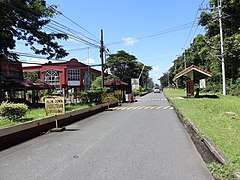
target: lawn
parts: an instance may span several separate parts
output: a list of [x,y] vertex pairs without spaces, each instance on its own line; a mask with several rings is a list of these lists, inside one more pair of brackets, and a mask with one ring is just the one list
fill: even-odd
[[[227,158],[228,162],[225,166],[221,167],[220,173],[228,174],[227,172],[231,173],[237,170],[240,171],[240,97],[218,95],[219,98],[216,98],[216,96],[208,96],[208,98],[176,98],[185,96],[185,90],[166,90],[165,95],[171,99],[174,104],[180,111],[183,114],[184,118],[191,122],[196,126],[197,126],[201,133],[202,134],[210,139],[217,147]],[[200,94],[201,96],[206,95],[204,94]],[[215,97],[211,99],[210,97]],[[213,167],[213,169],[217,167]]]
[[[0,116],[0,129],[6,127],[18,124],[29,121],[34,120],[40,119],[46,117],[46,113],[44,108],[39,108],[35,109],[29,109],[24,117],[23,117],[16,121],[12,121],[6,118],[4,118]],[[91,106],[95,104],[73,104],[71,105],[66,105],[65,107],[65,111],[67,112],[74,111],[74,110],[86,108]]]

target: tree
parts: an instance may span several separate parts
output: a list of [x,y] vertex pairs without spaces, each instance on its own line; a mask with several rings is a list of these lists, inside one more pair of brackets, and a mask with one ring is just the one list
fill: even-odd
[[[222,70],[220,58],[217,58],[221,55],[220,46],[220,39],[219,28],[218,13],[217,8],[213,7],[218,7],[217,0],[211,0],[209,4],[212,7],[210,11],[206,12],[202,12],[200,16],[199,24],[205,27],[206,31],[205,35],[197,35],[188,49],[185,50],[185,57],[188,66],[193,64],[202,68],[210,71],[214,75],[208,81],[209,85],[214,89],[219,89],[220,91],[222,80]],[[240,62],[239,64],[240,48],[239,46],[240,42],[240,4],[239,0],[222,0],[222,9],[223,13],[222,20],[222,24],[224,40],[224,51],[225,65],[227,88],[231,90],[231,87],[238,87],[231,84],[238,83],[238,79],[240,76]],[[182,59],[183,59],[183,55],[173,61],[174,63],[174,69],[172,66],[168,71],[169,76],[169,81],[179,72],[184,69]],[[167,74],[164,74],[162,78],[160,78],[164,85],[165,85],[167,81]]]
[[41,81],[40,74],[39,72],[23,72],[24,79],[25,81],[36,82]]
[[[111,54],[106,60],[106,64],[108,68],[110,68],[111,73],[116,76],[123,81],[129,84],[131,84],[131,78],[138,78],[141,72],[144,65],[144,64],[141,63],[137,61],[137,59],[134,55],[130,55],[130,54],[122,50],[123,51],[119,51],[115,54]],[[147,81],[148,76],[148,72],[152,69],[150,66],[145,66],[141,77],[144,81],[145,84]]]
[[60,33],[47,33],[42,29],[50,22],[49,18],[53,17],[58,13],[55,5],[47,6],[45,0],[1,0],[0,3],[0,52],[12,58],[17,59],[17,54],[8,52],[16,47],[16,40],[21,40],[25,41],[25,45],[30,47],[36,54],[47,55],[49,59],[55,57],[56,59],[64,57],[68,54],[55,40],[60,39],[67,40],[67,35]]
[[159,80],[160,80],[162,88],[167,87],[169,82],[168,73],[166,72],[167,73],[163,73],[163,77],[162,75]]

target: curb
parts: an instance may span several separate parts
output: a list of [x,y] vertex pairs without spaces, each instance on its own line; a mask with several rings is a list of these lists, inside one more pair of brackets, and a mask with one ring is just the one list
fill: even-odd
[[236,180],[240,180],[240,172],[236,172],[235,174],[234,172],[234,177]]
[[110,107],[116,106],[119,104],[117,103],[111,104],[107,103],[103,104],[102,104],[87,108],[83,109],[77,110],[56,116],[52,116],[41,119],[30,121],[20,124],[0,129],[0,151],[28,140],[44,134],[52,129],[56,132],[61,132],[65,128],[53,129],[56,128],[56,119],[58,122],[59,127],[63,127],[65,126],[81,120],[87,117],[91,116],[100,112],[102,112]]
[[[184,119],[184,117],[182,113],[180,111],[174,104],[171,99],[166,96],[166,98],[173,107],[176,113],[179,118],[180,122],[181,122],[188,132],[196,147],[203,159],[207,164],[211,163],[215,161],[223,165],[227,163],[228,161],[227,159],[216,147],[208,138],[201,134],[198,128],[187,119]],[[236,180],[240,180],[240,172],[235,172],[234,174],[233,172],[233,176]]]

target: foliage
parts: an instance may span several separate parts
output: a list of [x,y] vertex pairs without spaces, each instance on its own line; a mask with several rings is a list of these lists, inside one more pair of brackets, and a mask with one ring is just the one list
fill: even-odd
[[24,80],[30,82],[37,82],[41,81],[41,78],[39,72],[23,72]]
[[142,68],[143,70],[140,80],[142,86],[147,83],[149,76],[149,71],[152,70],[152,67],[148,66],[143,66],[145,65],[137,61],[137,59],[135,56],[131,55],[126,52],[122,50],[123,51],[119,51],[115,54],[111,54],[106,60],[106,64],[108,68],[110,68],[111,73],[116,76],[121,80],[129,84],[131,84],[131,78],[139,78],[139,75],[141,74]]
[[[7,118],[1,117],[0,115],[0,128],[8,127],[14,125],[25,122],[33,120],[41,119],[46,117],[46,113],[44,108],[39,108],[35,109],[28,109],[25,115],[25,116],[22,117],[17,120],[19,121],[12,121]],[[89,103],[91,104],[76,104],[66,105],[65,108],[66,112],[67,112],[80,109],[86,108],[93,105],[93,103]]]
[[101,103],[101,96],[104,92],[105,93],[109,92],[109,88],[95,88],[97,89],[87,90],[89,91],[84,91],[74,92],[73,94],[74,98],[78,98],[80,99],[82,103]]
[[135,96],[139,96],[137,95],[141,96],[146,95],[148,92],[148,90],[144,88],[140,87],[138,90],[134,91],[133,95]]
[[92,82],[91,87],[92,89],[96,89],[101,88],[102,84],[102,76],[99,76]]
[[102,102],[105,103],[117,103],[118,101],[118,99],[112,94],[107,94],[104,98],[103,96]]
[[208,94],[208,96],[204,93],[199,96],[203,98],[178,98],[185,95],[185,90],[165,90],[164,92],[167,97],[170,98],[174,105],[181,113],[184,117],[186,119],[195,125],[199,129],[201,134],[202,134],[213,142],[216,146],[228,159],[228,163],[221,167],[221,169],[216,168],[215,171],[222,172],[221,175],[223,178],[227,174],[232,173],[240,170],[240,150],[239,146],[240,142],[240,108],[239,110],[240,102],[239,97],[231,96],[219,96]]
[[230,168],[225,168],[224,166],[219,164],[215,162],[214,162],[210,164],[209,165],[208,167],[216,180],[229,179],[233,179],[232,175],[229,169]]
[[7,118],[1,117],[0,115],[0,129],[3,128],[15,125],[19,122],[14,121],[14,122],[10,120]]
[[11,120],[17,120],[26,114],[27,110],[28,110],[28,106],[24,104],[18,103],[6,102],[2,102],[0,106],[0,114],[2,117],[6,117]]
[[48,33],[42,28],[50,23],[50,18],[57,14],[58,14],[56,5],[52,5],[48,6],[45,0],[8,0],[1,0],[0,3],[0,51],[12,58],[16,59],[17,55],[8,51],[15,48],[16,44],[16,40],[21,40],[25,41],[25,45],[28,46],[37,54],[47,55],[49,59],[54,57],[58,59],[64,57],[68,54],[55,40],[60,39],[66,40],[68,38],[67,35],[60,33]]
[[[222,64],[219,58],[220,53],[221,55],[220,46],[220,36],[218,16],[218,12],[217,8],[212,7],[218,7],[217,0],[211,0],[209,4],[211,11],[205,11],[201,13],[200,17],[199,24],[205,27],[206,31],[205,35],[197,35],[194,39],[189,48],[184,50],[183,54],[173,61],[174,65],[160,78],[162,85],[166,87],[169,84],[173,84],[172,80],[176,74],[184,69],[184,58],[186,61],[187,67],[194,65],[198,66],[206,70],[210,71],[213,75],[208,81],[207,86],[218,91],[222,89]],[[222,0],[222,9],[223,13],[222,22],[224,42],[225,75],[226,75],[228,93],[235,95],[240,94],[236,91],[235,84],[240,76],[240,65],[239,61],[240,53],[240,10],[240,5],[239,0]],[[181,79],[178,82],[179,87],[184,87],[185,85]]]
[[68,112],[73,111],[79,109],[88,108],[88,107],[93,105],[91,104],[72,104],[70,105],[66,105],[65,107],[65,111]]

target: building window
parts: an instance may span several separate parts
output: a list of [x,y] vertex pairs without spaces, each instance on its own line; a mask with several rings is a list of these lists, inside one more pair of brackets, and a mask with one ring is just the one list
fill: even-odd
[[68,69],[68,81],[80,81],[80,70],[78,69]]
[[46,71],[44,77],[44,82],[51,85],[55,85],[53,86],[57,89],[60,89],[60,84],[59,71],[53,70],[48,70],[50,71]]
[[84,88],[85,90],[89,90],[90,88],[90,74],[87,70],[84,74]]

